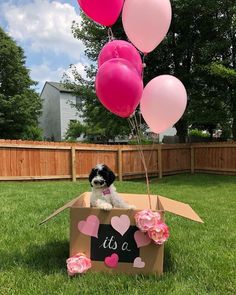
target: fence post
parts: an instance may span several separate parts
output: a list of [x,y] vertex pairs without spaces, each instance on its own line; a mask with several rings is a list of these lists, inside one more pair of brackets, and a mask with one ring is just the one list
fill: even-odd
[[194,174],[194,167],[195,157],[194,159],[195,153],[194,148],[191,144],[191,155],[190,153],[191,161],[191,174]]
[[162,147],[160,143],[158,146],[158,167],[159,179],[163,178],[162,177]]
[[118,149],[118,177],[119,181],[122,181],[123,179],[123,174],[122,176],[123,171],[122,162],[122,149],[120,146]]
[[76,151],[74,146],[72,146],[71,149],[71,169],[72,181],[75,182],[76,182]]

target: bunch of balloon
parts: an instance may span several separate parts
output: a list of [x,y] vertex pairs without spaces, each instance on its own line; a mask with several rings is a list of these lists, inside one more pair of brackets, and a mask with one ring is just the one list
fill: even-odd
[[[98,58],[98,70],[95,81],[96,93],[98,98],[105,108],[118,116],[129,119],[132,128],[136,130],[137,135],[140,131],[137,122],[132,115],[133,115],[139,103],[142,116],[147,124],[154,133],[160,133],[173,126],[180,118],[183,114],[187,103],[187,94],[185,88],[180,80],[170,75],[162,75],[157,77],[152,80],[143,88],[143,64],[139,51],[145,56],[159,45],[165,37],[168,32],[171,23],[172,11],[170,0],[78,0],[80,7],[89,18],[102,25],[110,27],[116,22],[122,11],[122,21],[124,30],[130,42],[109,38],[110,41],[102,48]],[[149,195],[147,168],[142,150],[140,148],[140,154],[145,169],[148,192]]]
[[176,77],[169,75],[162,75],[155,78],[148,83],[143,90],[142,72],[143,70],[142,61],[139,51],[145,55],[154,50],[162,41],[168,32],[171,22],[172,12],[170,0],[82,0],[78,0],[79,5],[86,15],[94,21],[102,25],[110,27],[115,23],[122,11],[122,21],[125,32],[128,38],[132,43],[121,40],[110,40],[102,49],[99,55],[98,62],[98,70],[95,83],[97,96],[101,103],[111,112],[121,117],[128,118],[132,115],[139,104],[142,115],[147,124],[154,133],[160,133],[173,126],[180,118],[183,114],[187,103],[187,94],[183,84]]

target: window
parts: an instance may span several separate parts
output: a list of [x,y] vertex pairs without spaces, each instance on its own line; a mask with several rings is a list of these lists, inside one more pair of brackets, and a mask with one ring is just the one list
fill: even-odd
[[81,101],[80,97],[76,96],[76,107],[79,107],[81,105]]

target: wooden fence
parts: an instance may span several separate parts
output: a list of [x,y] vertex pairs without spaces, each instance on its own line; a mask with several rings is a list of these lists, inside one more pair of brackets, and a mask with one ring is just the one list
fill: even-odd
[[[0,180],[29,180],[72,179],[74,182],[77,179],[87,178],[90,171],[97,163],[106,163],[116,174],[119,180],[144,177],[144,171],[139,154],[139,150],[137,146],[105,145],[96,145],[64,143],[32,142],[0,140]],[[200,144],[180,144],[143,146],[143,151],[150,176],[157,176],[161,179],[163,175],[170,175],[189,172],[193,173],[200,172],[236,175],[236,142],[230,143],[220,143],[216,144],[212,143]]]

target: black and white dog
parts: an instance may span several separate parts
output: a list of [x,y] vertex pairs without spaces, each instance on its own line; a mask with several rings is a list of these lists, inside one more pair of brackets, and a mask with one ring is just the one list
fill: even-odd
[[113,183],[115,179],[115,175],[109,167],[104,164],[99,164],[94,168],[93,168],[89,176],[89,181],[92,187],[92,191],[90,199],[90,203],[92,207],[97,207],[101,209],[109,211],[114,207],[119,208],[123,208],[133,210],[135,209],[135,206],[128,204],[122,200],[116,191],[116,189]]

